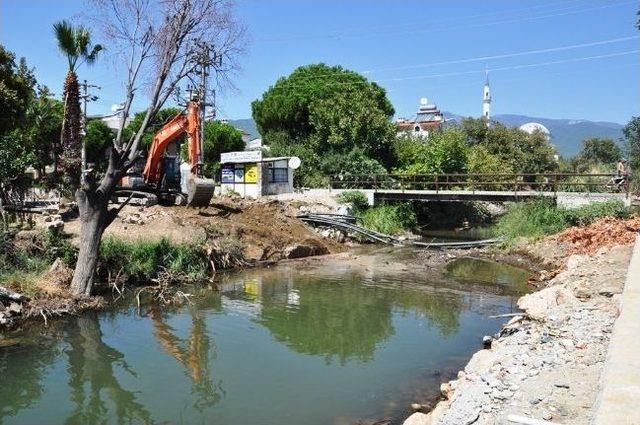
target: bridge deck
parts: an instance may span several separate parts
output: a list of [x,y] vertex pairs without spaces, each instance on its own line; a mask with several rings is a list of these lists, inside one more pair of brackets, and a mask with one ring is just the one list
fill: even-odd
[[374,201],[391,200],[428,200],[451,201],[473,200],[478,201],[491,201],[502,202],[535,197],[548,197],[555,198],[557,193],[551,192],[525,191],[480,191],[458,190],[410,190],[388,189],[373,190]]

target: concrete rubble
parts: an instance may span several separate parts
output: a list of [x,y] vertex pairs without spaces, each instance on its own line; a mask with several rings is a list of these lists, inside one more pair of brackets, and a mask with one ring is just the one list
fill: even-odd
[[477,352],[456,379],[441,385],[443,399],[429,414],[415,413],[403,425],[444,425],[529,423],[586,424],[592,420],[602,371],[613,326],[619,312],[619,298],[623,288],[632,248],[628,246],[618,246],[613,248],[602,248],[592,256],[574,255],[569,258],[565,269],[547,282],[546,287],[537,292],[523,296],[517,303],[524,313],[512,318],[494,338],[486,340],[491,347]]

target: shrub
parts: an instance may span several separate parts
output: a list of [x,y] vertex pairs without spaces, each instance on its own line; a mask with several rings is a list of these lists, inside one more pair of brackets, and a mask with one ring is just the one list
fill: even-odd
[[413,210],[412,204],[408,203],[400,204],[382,204],[368,209],[360,214],[359,220],[363,226],[370,229],[381,233],[390,234],[398,234],[413,227],[417,224],[416,214]]
[[572,225],[586,225],[599,218],[610,216],[622,218],[627,218],[631,214],[621,201],[615,200],[594,203],[573,209],[568,209],[556,206],[553,202],[545,199],[519,203],[511,205],[503,216],[499,218],[493,229],[494,234],[504,237],[509,242],[519,237],[532,238],[537,238],[542,236],[559,232]]
[[359,191],[353,190],[355,191],[349,191],[343,192],[336,196],[336,200],[340,203],[345,204],[351,204],[356,212],[360,211],[362,212],[369,208],[369,204],[368,199],[365,193]]
[[549,234],[556,233],[567,227],[567,219],[566,210],[556,207],[552,201],[546,200],[536,200],[512,204],[504,215],[500,217],[494,227],[495,233],[509,240],[514,240],[519,237],[536,238]]
[[608,200],[610,201],[598,202],[586,205],[579,208],[568,210],[566,212],[569,224],[574,225],[585,225],[590,223],[601,217],[608,217],[627,218],[630,216],[630,212],[621,200]]

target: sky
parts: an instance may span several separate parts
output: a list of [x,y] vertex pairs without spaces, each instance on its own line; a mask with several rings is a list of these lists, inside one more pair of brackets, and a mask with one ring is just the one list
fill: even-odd
[[[640,33],[634,26],[640,2],[636,0],[471,0],[467,1],[385,0],[237,0],[236,7],[238,18],[247,25],[250,41],[246,55],[240,58],[242,70],[234,79],[237,90],[220,94],[216,116],[231,119],[250,118],[252,102],[280,77],[287,75],[299,66],[322,62],[356,71],[385,88],[398,116],[409,117],[414,115],[421,98],[426,97],[442,110],[466,116],[480,116],[482,103],[482,87],[488,70],[493,100],[491,114],[522,114],[536,117],[617,122],[623,124],[640,114]],[[33,66],[38,80],[59,95],[66,70],[66,61],[58,52],[51,25],[62,19],[79,19],[87,4],[82,0],[0,0],[0,43]],[[122,78],[124,74],[108,51],[94,66],[80,68],[79,77],[102,87],[98,92],[99,100],[89,106],[89,114],[109,113],[112,105],[123,101]],[[94,34],[94,41],[100,42],[99,34]]]

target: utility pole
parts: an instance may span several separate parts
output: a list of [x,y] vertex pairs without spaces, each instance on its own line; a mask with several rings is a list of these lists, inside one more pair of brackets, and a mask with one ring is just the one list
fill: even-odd
[[[198,91],[198,97],[201,107],[200,113],[201,117],[200,142],[200,154],[198,160],[198,166],[201,171],[204,161],[204,130],[206,115],[206,106],[214,106],[214,119],[215,117],[215,104],[209,104],[206,102],[207,92],[207,78],[210,74],[210,66],[219,67],[222,63],[222,55],[215,52],[215,49],[205,43],[200,43],[198,46],[200,51],[198,52],[197,59],[199,66],[200,81]],[[210,54],[213,50],[213,55]]]
[[81,152],[81,184],[83,187],[86,183],[87,166],[86,153],[86,137],[87,115],[87,102],[94,101],[98,100],[98,96],[92,95],[88,93],[88,89],[91,88],[101,89],[101,87],[94,85],[89,84],[85,78],[82,85],[83,91],[81,98],[83,101],[83,109],[81,133],[82,137]]

